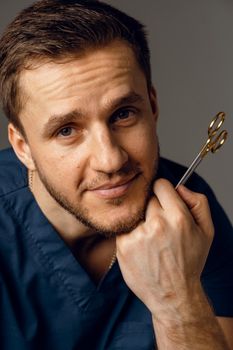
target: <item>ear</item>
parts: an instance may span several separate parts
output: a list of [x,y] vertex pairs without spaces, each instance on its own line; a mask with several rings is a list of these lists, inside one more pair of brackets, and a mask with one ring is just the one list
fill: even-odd
[[20,131],[11,123],[9,123],[8,128],[8,139],[14,150],[14,151],[21,162],[30,170],[35,170],[35,166],[31,153],[30,147],[27,141]]
[[159,112],[157,98],[157,94],[155,89],[152,85],[149,91],[149,96],[152,112],[154,116],[156,123],[159,115]]

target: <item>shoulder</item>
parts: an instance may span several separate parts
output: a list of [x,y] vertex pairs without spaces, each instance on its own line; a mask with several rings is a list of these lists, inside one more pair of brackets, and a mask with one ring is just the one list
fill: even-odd
[[[217,199],[213,191],[204,179],[196,173],[193,173],[186,184],[187,187],[196,192],[205,194],[208,199],[214,225],[215,229],[215,234],[203,272],[201,279],[203,287],[212,305],[216,315],[220,316],[233,317],[233,305],[232,301],[233,289],[233,283],[232,279],[233,269],[233,229],[231,223]],[[161,158],[158,177],[163,177],[169,180],[175,186],[183,175],[187,168],[181,165],[166,159]]]
[[27,170],[25,166],[19,161],[14,152],[12,148],[10,148],[0,151],[0,197],[2,198],[8,194],[21,189],[27,186]]
[[32,208],[34,202],[34,198],[28,188],[27,171],[26,167],[18,160],[13,150],[10,148],[0,152],[0,259],[1,263],[0,270],[1,272],[5,267],[9,271],[13,265],[17,266],[17,260],[26,245],[25,234],[27,230],[28,221],[30,220]]
[[12,148],[11,148],[0,151],[0,231],[1,249],[4,240],[11,239],[12,236],[14,236],[21,225],[20,222],[23,220],[20,218],[24,207],[27,205],[26,200],[27,192],[29,192],[27,188],[27,170],[24,166],[18,159],[15,154]]
[[175,185],[179,178],[183,175],[186,170],[186,167],[176,162],[175,162],[163,157],[160,157],[159,166],[158,177],[163,177],[167,179],[173,183]]
[[[189,179],[185,185],[192,191],[204,194],[207,197],[212,215],[212,217],[216,230],[220,231],[220,228],[226,232],[230,233],[231,236],[233,236],[231,223],[228,218],[222,207],[218,201],[212,189],[204,179],[196,173],[194,172]],[[175,186],[186,171],[187,167],[161,157],[159,172],[159,177],[163,177],[169,180]]]
[[[178,163],[165,158],[161,157],[159,165],[159,177],[163,177],[167,179],[175,186],[179,181],[184,174],[187,169],[187,167]],[[203,193],[207,195],[211,193],[212,196],[214,194],[213,193],[210,187],[204,179],[196,173],[194,172],[191,176],[187,182],[187,187],[196,192],[198,192]]]

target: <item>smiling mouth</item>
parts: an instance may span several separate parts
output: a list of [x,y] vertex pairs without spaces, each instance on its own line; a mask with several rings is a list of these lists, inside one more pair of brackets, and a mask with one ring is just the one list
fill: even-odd
[[109,186],[103,187],[105,186],[95,189],[91,190],[91,192],[101,198],[108,199],[112,199],[120,197],[126,194],[132,185],[135,180],[141,175],[139,174],[138,174],[133,177],[133,178],[126,182],[122,184],[113,186],[107,185]]

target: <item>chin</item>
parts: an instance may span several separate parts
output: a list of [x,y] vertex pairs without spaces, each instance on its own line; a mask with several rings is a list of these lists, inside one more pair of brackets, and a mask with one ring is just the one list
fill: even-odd
[[[104,236],[108,237],[124,233],[128,233],[135,229],[141,221],[145,220],[145,210],[146,206],[145,204],[140,207],[129,209],[129,207],[116,207],[113,209],[108,210],[108,213],[104,212],[101,214],[96,213],[96,217],[90,217],[88,221],[88,226],[94,229]],[[95,219],[98,217],[98,220]],[[87,225],[87,220],[86,223]]]
[[128,233],[135,229],[141,221],[144,221],[146,208],[151,195],[151,193],[148,186],[144,185],[139,191],[135,190],[128,195],[115,198],[93,201],[86,203],[85,207],[80,211],[81,208],[76,208],[76,218],[80,220],[83,224],[107,237],[124,233]]

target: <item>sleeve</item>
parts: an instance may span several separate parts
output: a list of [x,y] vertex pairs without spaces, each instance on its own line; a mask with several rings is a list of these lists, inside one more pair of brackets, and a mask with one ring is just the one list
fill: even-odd
[[216,316],[233,317],[233,227],[223,209],[218,202],[213,192],[204,180],[199,175],[194,175],[194,179],[192,183],[189,187],[195,191],[205,194],[208,198],[215,230],[215,234],[205,266],[201,277],[201,281],[204,289],[215,312]]

